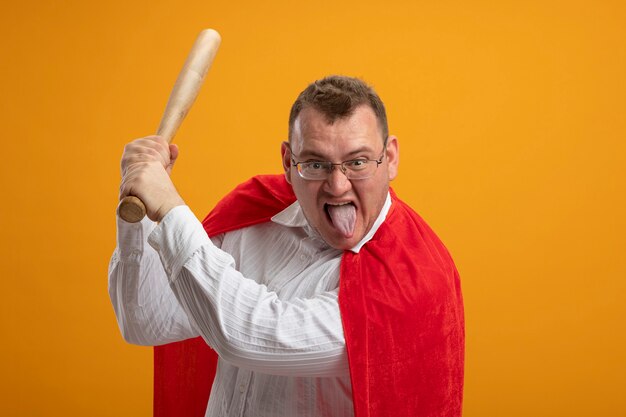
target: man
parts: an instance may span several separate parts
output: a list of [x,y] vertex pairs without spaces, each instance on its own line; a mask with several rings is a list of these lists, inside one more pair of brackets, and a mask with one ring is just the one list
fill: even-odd
[[421,219],[389,191],[389,182],[397,176],[399,157],[398,138],[389,134],[383,102],[369,86],[355,78],[331,76],[310,84],[292,106],[289,123],[289,140],[280,147],[285,177],[269,176],[256,178],[230,194],[202,224],[191,214],[168,177],[179,150],[156,136],[139,139],[126,146],[122,160],[121,196],[136,195],[145,203],[149,219],[132,226],[118,219],[118,246],[109,267],[110,292],[122,333],[128,342],[146,345],[157,345],[200,336],[220,355],[206,416],[455,416],[460,415],[463,371],[463,315],[458,276],[447,251]]

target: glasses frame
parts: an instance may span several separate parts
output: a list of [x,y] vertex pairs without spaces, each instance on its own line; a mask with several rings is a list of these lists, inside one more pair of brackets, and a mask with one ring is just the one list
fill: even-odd
[[[308,181],[324,181],[330,176],[335,166],[338,166],[342,173],[350,180],[358,180],[371,178],[376,173],[375,169],[370,176],[359,178],[350,178],[348,172],[352,172],[345,167],[346,164],[356,161],[376,162],[376,170],[384,159],[388,137],[386,138],[383,144],[383,149],[379,158],[377,159],[358,158],[345,161],[338,163],[333,163],[330,161],[296,161],[293,156],[298,157],[291,149],[290,143],[287,144],[291,155],[291,166],[295,167],[300,177]],[[301,171],[301,164],[312,162],[317,162],[331,167],[327,171],[327,177],[313,179],[304,177]]]

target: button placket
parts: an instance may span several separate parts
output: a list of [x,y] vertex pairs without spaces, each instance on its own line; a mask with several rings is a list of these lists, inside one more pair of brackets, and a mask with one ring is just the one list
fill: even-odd
[[247,398],[247,393],[249,389],[252,376],[252,371],[239,370],[237,381],[237,385],[235,389],[238,397],[239,397],[239,414],[243,416],[245,413]]

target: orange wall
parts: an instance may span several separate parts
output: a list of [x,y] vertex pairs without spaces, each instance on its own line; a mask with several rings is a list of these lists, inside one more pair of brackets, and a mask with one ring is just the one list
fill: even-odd
[[222,47],[200,97],[176,139],[182,151],[174,176],[181,193],[198,216],[203,216],[226,190],[253,173],[280,171],[279,142],[285,138],[288,107],[306,83],[331,72],[362,76],[374,85],[387,103],[392,133],[399,135],[403,159],[395,189],[429,221],[453,252],[463,279],[467,320],[467,364],[465,417],[536,416],[626,416],[626,360],[624,335],[626,264],[625,258],[626,10],[622,1],[328,1],[306,2],[116,1],[9,2],[0,16],[2,148],[2,266],[0,415],[7,416],[149,416],[151,412],[151,349],[126,345],[119,336],[106,289],[106,268],[113,246],[119,158],[124,142],[155,131],[173,81],[195,36],[203,27],[215,27],[223,36]]

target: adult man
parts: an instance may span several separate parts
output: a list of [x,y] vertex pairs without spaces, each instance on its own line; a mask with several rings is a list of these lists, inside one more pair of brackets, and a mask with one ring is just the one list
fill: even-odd
[[397,176],[399,152],[397,137],[389,135],[383,103],[369,86],[354,78],[332,76],[315,82],[304,90],[291,108],[288,142],[281,144],[284,178],[260,177],[229,196],[205,222],[205,231],[180,198],[168,175],[178,152],[157,137],[142,138],[126,146],[122,161],[121,197],[132,193],[144,200],[150,220],[133,226],[118,220],[118,246],[110,266],[110,292],[122,332],[129,342],[148,345],[168,343],[200,335],[221,356],[206,416],[339,416],[364,415],[459,416],[462,382],[463,332],[462,308],[456,270],[440,242],[413,212],[389,193],[389,182]]

